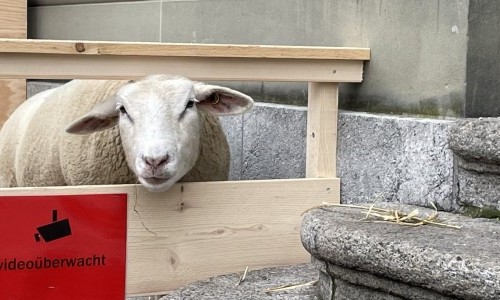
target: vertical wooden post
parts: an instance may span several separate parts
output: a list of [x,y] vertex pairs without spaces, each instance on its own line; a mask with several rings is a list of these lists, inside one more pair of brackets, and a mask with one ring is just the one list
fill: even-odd
[[[27,38],[27,1],[11,0],[0,0],[0,37],[5,38]],[[0,80],[0,127],[17,106],[26,100],[26,80],[22,79],[17,79],[15,80]]]
[[306,177],[311,178],[332,178],[336,177],[336,159],[337,137],[338,101],[338,83],[320,83],[310,82],[308,88],[308,106],[307,129],[307,147],[306,170]]

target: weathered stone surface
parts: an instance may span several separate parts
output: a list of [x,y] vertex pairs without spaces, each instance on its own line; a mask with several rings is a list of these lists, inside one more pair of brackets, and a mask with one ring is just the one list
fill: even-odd
[[131,297],[127,297],[126,300],[159,300],[164,295],[153,295],[151,296],[145,296]]
[[389,201],[426,206],[430,206],[431,202],[440,208],[450,211],[459,208],[455,202],[453,186],[454,182],[453,172],[454,168],[453,154],[447,143],[450,125],[453,121],[432,119],[425,119],[347,112],[342,112],[339,118],[338,165],[338,174],[341,179],[341,193],[343,203],[352,203],[382,201]]
[[500,177],[498,174],[484,173],[479,173],[475,171],[459,168],[457,177],[459,186],[458,187],[458,201],[459,205],[467,207],[488,208],[496,209],[500,213]]
[[237,115],[235,116],[224,116],[220,117],[220,121],[227,138],[229,144],[231,156],[229,180],[237,180],[241,179],[242,165],[243,141],[243,115]]
[[252,112],[244,115],[243,120],[243,157],[241,179],[259,179],[298,178],[305,177],[306,129],[307,109],[300,107],[293,107],[281,105],[257,103]]
[[[329,211],[318,209],[307,214],[304,219],[301,232],[303,245],[313,256],[328,263],[327,269],[329,273],[335,273],[331,265],[350,270],[356,270],[356,277],[362,272],[368,273],[372,279],[376,277],[416,287],[420,287],[445,296],[469,299],[500,299],[500,223],[490,220],[476,219],[440,212],[439,216],[448,223],[462,226],[461,230],[431,226],[408,227],[403,225],[359,221],[366,214],[359,210],[348,208],[329,208]],[[401,211],[409,212],[417,207],[380,202],[379,207],[396,208]],[[336,271],[343,281],[355,280],[353,275]],[[432,215],[433,210],[419,208],[422,214]],[[366,281],[359,280],[354,283],[367,287]],[[381,280],[376,285],[380,287]]]
[[396,297],[391,295],[387,293],[384,293],[374,289],[370,289],[363,286],[355,285],[349,282],[339,279],[335,279],[335,292],[333,296],[332,300],[351,300],[355,299],[372,300],[402,300],[402,298]]
[[449,141],[451,149],[458,155],[464,159],[471,162],[479,162],[500,165],[500,118],[480,118],[478,119],[464,119],[456,122],[456,123],[452,128]]
[[335,289],[334,283],[332,278],[330,275],[320,271],[319,274],[319,280],[318,284],[319,292],[321,299],[326,300],[333,300],[333,292]]
[[246,299],[250,300],[253,299],[285,299],[308,300],[319,299],[317,286],[310,286],[293,289],[286,291],[266,294],[264,290],[285,285],[294,285],[307,283],[318,279],[318,271],[310,264],[296,265],[298,266],[268,268],[260,270],[248,271],[245,281],[238,285],[239,278],[239,274],[230,274],[216,277],[188,285],[161,298],[161,300],[205,299],[219,299],[223,300]]
[[[320,271],[319,284],[321,295],[323,295],[323,299],[330,299],[328,292],[333,295],[333,290],[335,294],[332,299],[378,299],[382,300],[389,299],[409,299],[418,300],[422,299],[431,300],[451,300],[452,298],[444,296],[430,290],[391,280],[356,270],[343,268],[339,266],[319,260],[314,257],[312,259],[313,263]],[[333,289],[323,291],[321,288],[330,285]],[[351,297],[354,295],[359,295],[359,297]]]
[[29,81],[26,86],[27,90],[27,96],[28,98],[36,94],[44,91],[50,89],[60,86],[63,83],[58,82],[36,81]]
[[499,216],[500,213],[500,118],[480,118],[478,119],[465,119],[459,121],[452,127],[449,140],[450,146],[458,158],[457,178],[458,204],[462,206],[467,210],[470,208],[479,208],[496,209]]
[[383,116],[347,112],[340,114],[338,124],[337,174],[341,181],[342,203],[368,202],[378,200],[395,201],[401,170],[398,170],[399,160],[401,153],[401,135],[397,126],[395,126],[396,119],[391,117],[387,118]]

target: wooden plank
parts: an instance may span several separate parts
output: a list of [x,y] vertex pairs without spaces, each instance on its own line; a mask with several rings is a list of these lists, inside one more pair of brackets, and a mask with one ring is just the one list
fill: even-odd
[[128,205],[127,294],[131,295],[163,292],[174,289],[195,281],[218,275],[243,271],[247,265],[251,269],[308,262],[311,258],[301,245],[300,236],[301,212],[324,201],[334,202],[339,200],[339,179],[291,179],[289,180],[273,180],[226,182],[187,183],[177,184],[166,193],[151,193],[139,186],[129,185],[27,188],[0,189],[0,195],[45,195],[111,193],[127,193],[129,197]]
[[332,178],[336,177],[336,156],[337,134],[338,100],[338,83],[309,83],[308,90],[308,106],[307,129],[307,147],[306,170],[306,177],[311,178]]
[[15,80],[0,80],[0,128],[7,119],[8,117],[20,104],[26,100],[26,81],[22,79],[17,79]]
[[71,79],[75,78],[88,79],[132,79],[151,74],[169,73],[183,75],[193,79],[202,80],[245,80],[268,81],[305,81],[328,82],[362,82],[363,61],[335,60],[278,59],[236,58],[172,57],[137,56],[100,56],[80,55],[20,54],[0,53],[0,78],[12,77],[19,78],[48,79]]
[[[11,0],[0,0],[0,37],[5,38],[27,38],[27,1]],[[23,79],[19,79],[15,80],[0,80],[0,128],[7,118],[17,106],[21,104],[26,98],[26,81]]]
[[185,44],[110,42],[80,41],[34,40],[26,40],[22,41],[5,39],[0,39],[0,53],[29,53],[95,55],[118,55],[163,56],[186,57],[208,57],[241,58],[276,58],[301,59],[370,60],[370,50],[366,48],[320,47],[309,47],[287,46],[209,44]]
[[[27,37],[27,1],[11,0],[0,0],[0,37],[5,38],[23,38],[23,39]],[[19,41],[18,39],[13,41]]]
[[[230,80],[308,81],[313,79],[319,81],[358,82],[362,80],[362,61],[342,61],[270,59],[257,59],[182,57],[148,57],[128,56],[106,57],[51,55],[14,55],[4,54],[0,56],[3,67],[0,71],[5,75],[10,74],[23,77],[30,73],[32,78],[99,78],[122,79],[141,77],[149,74],[162,73],[168,73],[181,74],[195,79]],[[25,61],[31,61],[36,64],[36,68]],[[21,73],[15,72],[22,69]]]

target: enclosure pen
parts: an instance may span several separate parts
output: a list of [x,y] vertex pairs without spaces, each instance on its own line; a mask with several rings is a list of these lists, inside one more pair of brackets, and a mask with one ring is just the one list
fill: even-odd
[[60,195],[128,193],[127,272],[126,295],[155,294],[174,289],[194,281],[217,275],[243,271],[247,265],[251,269],[308,262],[310,257],[301,245],[299,232],[302,211],[323,202],[340,203],[340,182],[336,175],[336,157],[338,85],[343,82],[362,82],[363,62],[370,59],[370,49],[353,48],[185,44],[0,39],[0,78],[40,79],[135,79],[151,74],[169,73],[182,75],[195,80],[209,80],[309,82],[306,169],[307,178],[247,181],[179,183],[165,193],[151,193],[138,185],[43,187],[0,189],[0,195]]

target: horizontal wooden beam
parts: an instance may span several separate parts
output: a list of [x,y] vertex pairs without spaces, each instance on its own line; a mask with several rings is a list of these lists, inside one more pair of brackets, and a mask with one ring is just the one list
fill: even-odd
[[301,212],[324,201],[339,202],[339,179],[303,179],[192,183],[177,184],[166,193],[150,193],[140,186],[130,185],[26,188],[0,189],[0,196],[11,195],[59,195],[82,194],[128,193],[127,294],[132,295],[164,292],[213,276],[243,271],[247,265],[251,269],[308,262],[310,257],[301,245],[300,238]]
[[122,55],[186,57],[199,57],[250,58],[322,59],[331,60],[370,60],[370,49],[364,48],[322,47],[282,46],[260,45],[243,45],[209,44],[149,43],[114,42],[76,41],[40,40],[27,40],[21,41],[13,39],[0,39],[0,53],[65,54],[88,55],[96,56],[109,55],[117,56]]
[[133,79],[152,74],[161,74],[165,73],[182,75],[197,80],[283,81],[342,82],[362,82],[363,61],[357,60],[292,59],[250,58],[189,57],[147,56],[127,56],[123,55],[111,56],[21,53],[0,53],[0,78],[62,79]]

